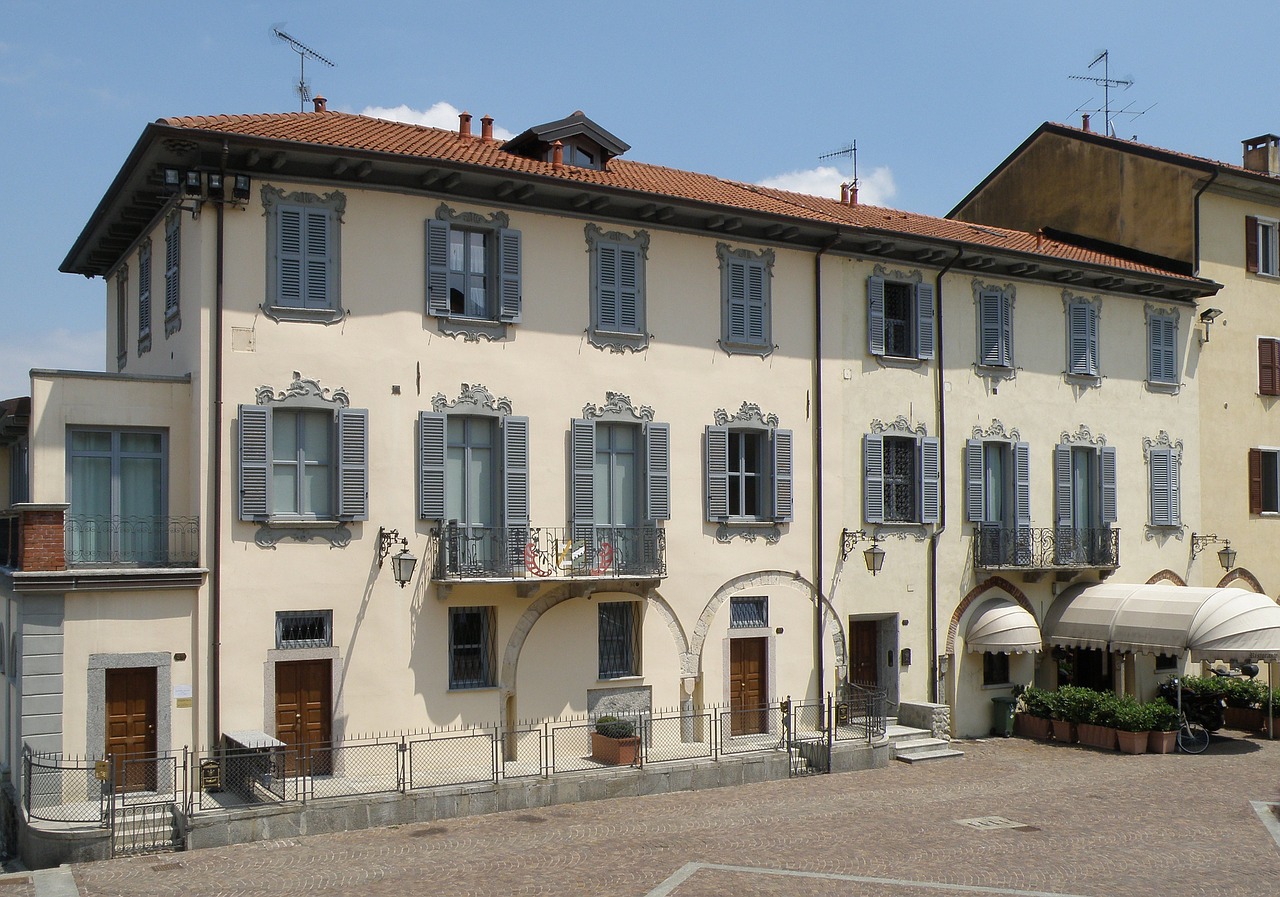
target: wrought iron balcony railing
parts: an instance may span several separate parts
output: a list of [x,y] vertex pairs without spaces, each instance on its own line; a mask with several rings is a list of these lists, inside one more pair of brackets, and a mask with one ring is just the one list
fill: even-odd
[[662,577],[666,575],[665,530],[654,526],[628,527],[603,526],[547,527],[467,527],[450,521],[439,531],[434,575],[437,580],[456,581],[487,579],[605,579]]
[[1111,527],[1080,529],[1065,527],[1044,528],[1018,527],[1007,528],[996,525],[979,524],[973,542],[975,567],[989,569],[1047,570],[1093,568],[1098,569],[1115,569],[1119,564],[1119,530]]
[[132,517],[69,515],[65,519],[64,534],[67,567],[148,567],[155,568],[196,566],[199,559],[199,519],[195,517]]

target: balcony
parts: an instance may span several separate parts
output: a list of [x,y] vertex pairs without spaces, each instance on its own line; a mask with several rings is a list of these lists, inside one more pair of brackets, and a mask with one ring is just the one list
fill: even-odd
[[1016,527],[1010,528],[984,524],[977,527],[973,538],[974,566],[979,569],[1019,571],[1034,579],[1047,572],[1069,572],[1090,569],[1103,571],[1106,576],[1119,565],[1119,529],[1110,527],[1079,529],[1067,527],[1044,528]]
[[434,579],[445,582],[566,581],[633,579],[656,579],[666,576],[665,530],[653,526],[631,527],[465,527],[452,522],[445,524],[437,536]]
[[66,564],[68,568],[180,568],[197,566],[199,559],[199,519],[195,517],[131,517],[66,515],[64,527],[64,537]]

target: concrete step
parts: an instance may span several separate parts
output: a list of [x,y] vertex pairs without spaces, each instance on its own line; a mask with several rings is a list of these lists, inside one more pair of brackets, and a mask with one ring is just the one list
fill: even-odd
[[913,740],[931,738],[931,733],[929,730],[914,728],[891,723],[887,727],[886,733],[888,740],[895,743],[908,742]]
[[948,748],[933,748],[931,749],[897,754],[895,759],[911,764],[922,762],[952,758],[963,757],[963,752]]

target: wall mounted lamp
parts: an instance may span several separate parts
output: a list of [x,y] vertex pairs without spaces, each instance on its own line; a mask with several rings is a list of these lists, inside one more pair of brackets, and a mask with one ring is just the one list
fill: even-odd
[[844,528],[841,535],[841,562],[845,561],[856,546],[862,542],[871,542],[870,546],[863,553],[867,569],[874,577],[882,569],[885,557],[885,551],[877,544],[885,538],[877,534],[870,534],[863,530],[852,531]]
[[402,589],[411,581],[417,558],[408,551],[408,543],[407,538],[402,537],[397,530],[380,528],[378,536],[378,565],[380,569],[397,541],[400,543],[400,551],[391,557],[392,572],[394,579]]
[[[174,167],[163,167],[162,172],[163,186],[168,193],[193,200],[194,204],[190,206],[178,205],[180,209],[191,212],[194,217],[198,217],[201,205],[207,201],[238,205],[246,203],[250,198],[251,178],[247,174],[224,175],[220,172],[206,172],[196,169],[181,169]],[[228,186],[230,196],[228,200]]]
[[1203,337],[1201,341],[1206,344],[1209,340],[1209,333],[1211,324],[1224,313],[1222,309],[1210,307],[1203,310],[1199,315],[1199,319],[1204,325],[1204,330]]
[[1212,544],[1220,544],[1224,545],[1217,553],[1222,568],[1228,572],[1234,567],[1237,556],[1236,550],[1231,547],[1229,539],[1221,538],[1214,534],[1200,534],[1192,533],[1191,550],[1192,561],[1202,551]]

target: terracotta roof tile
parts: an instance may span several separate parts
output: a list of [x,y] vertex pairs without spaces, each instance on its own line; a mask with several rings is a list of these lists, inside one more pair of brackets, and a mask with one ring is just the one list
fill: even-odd
[[867,228],[1017,252],[1168,277],[1181,277],[1161,269],[1044,238],[1037,241],[1036,234],[864,205],[849,206],[833,198],[825,198],[727,180],[708,175],[614,158],[604,171],[565,166],[557,171],[551,163],[503,152],[501,141],[486,143],[477,137],[465,138],[453,131],[338,112],[195,116],[159,119],[158,125],[353,150],[375,152],[486,167],[633,192],[663,199],[694,201],[750,212],[764,213],[853,228]]

